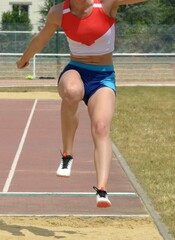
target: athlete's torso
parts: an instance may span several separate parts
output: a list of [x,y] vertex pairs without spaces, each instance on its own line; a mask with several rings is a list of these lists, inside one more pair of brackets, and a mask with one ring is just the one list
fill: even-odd
[[70,7],[70,0],[66,0],[63,9],[62,22],[61,26],[65,33],[67,37],[71,53],[74,56],[96,56],[107,55],[114,50],[115,32],[115,19],[107,15],[104,11],[100,0],[94,0],[93,8],[91,12],[88,16],[84,18],[80,18],[72,14]]

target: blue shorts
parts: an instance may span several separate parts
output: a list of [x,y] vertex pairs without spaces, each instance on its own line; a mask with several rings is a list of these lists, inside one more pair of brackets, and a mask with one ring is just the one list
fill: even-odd
[[103,87],[107,87],[112,89],[116,95],[115,75],[114,69],[113,65],[96,65],[86,64],[78,62],[71,60],[61,73],[58,80],[58,84],[61,77],[66,71],[71,70],[75,70],[79,73],[84,84],[85,92],[85,94],[83,98],[84,102],[87,104],[90,97],[99,89]]

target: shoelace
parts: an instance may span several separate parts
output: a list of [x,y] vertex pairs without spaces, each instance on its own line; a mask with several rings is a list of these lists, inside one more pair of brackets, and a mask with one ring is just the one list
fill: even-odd
[[104,197],[105,198],[107,194],[108,193],[104,190],[101,190],[94,186],[93,187],[93,188],[97,193],[100,197]]
[[70,163],[70,161],[72,158],[72,156],[70,155],[66,155],[68,156],[64,156],[62,157],[63,163],[62,169],[63,169],[67,168]]

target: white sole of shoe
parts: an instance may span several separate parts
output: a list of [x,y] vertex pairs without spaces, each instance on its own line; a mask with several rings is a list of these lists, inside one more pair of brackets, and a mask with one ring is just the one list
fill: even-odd
[[73,162],[73,158],[72,160],[70,160],[69,166],[69,170],[67,169],[62,169],[62,162],[60,165],[57,170],[56,174],[58,175],[56,176],[63,177],[70,177],[71,173],[72,166]]

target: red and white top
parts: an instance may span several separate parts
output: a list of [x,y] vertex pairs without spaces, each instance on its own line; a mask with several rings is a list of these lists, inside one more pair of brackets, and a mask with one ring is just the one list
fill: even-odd
[[115,19],[107,15],[104,11],[100,0],[94,0],[93,10],[89,16],[82,18],[77,17],[71,13],[70,6],[70,0],[66,0],[64,3],[62,22],[61,26],[65,33],[68,41],[70,50],[73,55],[85,56],[92,55],[102,55],[114,51],[115,31]]

